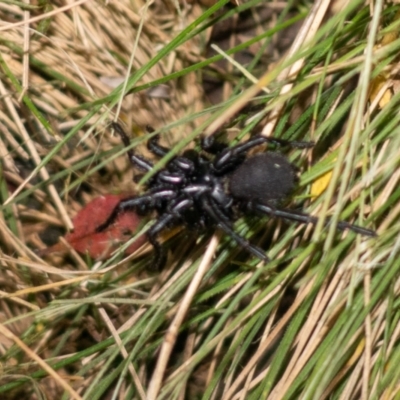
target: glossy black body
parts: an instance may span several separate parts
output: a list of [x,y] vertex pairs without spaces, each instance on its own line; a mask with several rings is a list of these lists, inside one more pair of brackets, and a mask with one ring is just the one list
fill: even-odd
[[[147,183],[143,195],[126,199],[120,202],[107,221],[96,230],[101,231],[111,224],[119,213],[127,209],[134,210],[141,215],[148,215],[156,211],[157,216],[154,223],[147,232],[148,239],[155,249],[154,268],[161,268],[166,262],[166,253],[156,237],[164,230],[179,225],[184,225],[190,229],[202,230],[219,228],[236,241],[239,245],[258,258],[266,262],[268,258],[264,251],[236,233],[233,228],[233,222],[241,216],[249,213],[267,215],[299,222],[315,224],[318,218],[300,212],[279,208],[279,203],[290,195],[297,182],[296,169],[281,153],[267,152],[247,157],[247,152],[257,146],[268,143],[299,148],[308,148],[314,145],[310,142],[297,142],[261,136],[256,136],[233,147],[228,147],[211,136],[202,140],[202,151],[188,150],[168,162],[164,168],[154,174]],[[154,169],[151,161],[129,150],[128,155],[133,166],[145,173]],[[159,158],[165,156],[169,150],[158,143],[159,137],[154,135],[147,143],[148,149]],[[349,229],[362,235],[375,236],[375,232],[340,220],[337,229]],[[125,146],[129,146],[129,139],[119,124],[113,122],[112,127],[120,134]]]

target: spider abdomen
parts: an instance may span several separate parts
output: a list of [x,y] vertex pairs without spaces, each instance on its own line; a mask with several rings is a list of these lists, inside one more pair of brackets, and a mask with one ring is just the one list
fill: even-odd
[[281,154],[272,152],[268,152],[253,156],[245,160],[232,174],[229,180],[229,191],[234,198],[245,201],[258,201],[261,203],[267,203],[273,201],[278,201],[288,196],[294,188],[296,183],[296,175],[293,167],[287,159]]

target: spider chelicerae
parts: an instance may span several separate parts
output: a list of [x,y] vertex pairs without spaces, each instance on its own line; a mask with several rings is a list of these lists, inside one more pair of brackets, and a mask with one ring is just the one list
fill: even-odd
[[[155,212],[157,216],[154,223],[149,229],[146,234],[155,251],[153,267],[158,270],[166,263],[166,252],[157,238],[162,231],[182,224],[192,230],[202,231],[213,228],[219,228],[233,239],[243,248],[265,262],[269,261],[265,251],[251,243],[234,231],[233,222],[243,215],[254,214],[266,215],[307,224],[316,224],[319,219],[306,213],[278,207],[280,203],[292,193],[298,180],[296,167],[287,160],[282,154],[269,151],[248,157],[249,150],[266,143],[303,149],[313,147],[313,142],[291,141],[269,137],[255,136],[244,142],[231,147],[219,141],[213,135],[202,139],[201,144],[202,151],[188,150],[168,161],[164,168],[155,173],[146,183],[143,195],[123,199],[116,207],[106,222],[98,227],[97,232],[106,229],[116,218],[118,214],[126,210],[133,210],[138,214],[144,216]],[[132,150],[128,150],[127,154],[132,165],[144,173],[151,171],[154,167],[151,161],[137,154]],[[159,158],[163,157],[171,150],[159,144],[159,135],[154,135],[147,142],[148,149]],[[359,234],[372,237],[377,235],[374,231],[340,220],[335,227],[341,230],[349,229]],[[121,137],[124,144],[127,148],[131,142],[119,123],[112,123],[112,127]],[[149,126],[148,132],[154,132]]]

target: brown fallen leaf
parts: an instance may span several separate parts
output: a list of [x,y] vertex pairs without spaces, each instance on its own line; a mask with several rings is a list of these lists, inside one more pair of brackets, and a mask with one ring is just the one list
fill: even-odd
[[[65,235],[66,242],[76,251],[82,254],[87,254],[92,258],[97,260],[107,258],[123,243],[130,239],[135,233],[140,223],[141,219],[134,211],[126,211],[120,214],[111,225],[101,232],[96,232],[96,228],[105,222],[120,201],[130,196],[126,194],[114,195],[108,194],[94,199],[81,209],[73,219],[74,231]],[[41,256],[54,253],[63,253],[67,251],[66,246],[60,242],[53,246],[37,251]],[[135,251],[147,241],[146,237],[142,235],[124,251],[127,256]]]

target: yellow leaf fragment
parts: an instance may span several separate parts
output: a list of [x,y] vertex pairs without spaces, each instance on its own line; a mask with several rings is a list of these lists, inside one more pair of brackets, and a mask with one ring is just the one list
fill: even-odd
[[332,169],[324,174],[312,183],[310,192],[312,199],[314,199],[320,196],[327,188],[331,179],[332,175]]
[[[369,92],[369,99],[371,103],[380,95],[380,98],[378,104],[379,108],[381,109],[387,105],[393,96],[393,92],[391,88],[386,89],[382,95],[381,90],[390,78],[390,74],[386,73],[382,73],[372,80],[370,85]],[[396,30],[385,34],[380,42],[376,47],[381,47],[389,44],[397,40],[400,31]],[[400,12],[397,12],[394,20],[400,19]]]
[[[386,75],[387,74],[381,74],[376,77],[376,78],[372,80],[369,91],[369,99],[371,103],[375,100],[378,95],[380,95],[380,92],[382,88],[386,83],[388,79]],[[380,97],[380,99],[378,103],[380,109],[381,109],[388,104],[391,99],[392,95],[392,91],[388,87],[385,91]]]

